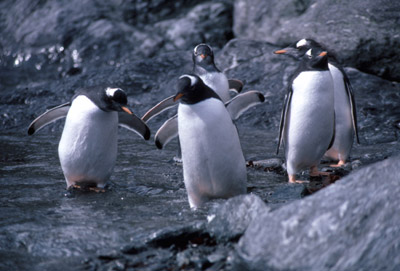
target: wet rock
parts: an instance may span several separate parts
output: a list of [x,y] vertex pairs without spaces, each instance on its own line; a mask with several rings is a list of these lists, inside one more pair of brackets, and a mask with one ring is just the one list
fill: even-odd
[[398,183],[400,155],[356,171],[334,184],[312,196],[299,201],[294,202],[275,211],[263,213],[252,221],[237,247],[236,270],[304,270],[396,270],[400,268],[400,251],[399,244],[400,228],[399,223],[400,219],[399,198],[400,188]]
[[255,0],[249,1],[239,0],[235,1],[234,26],[235,36],[239,38],[262,40],[285,46],[302,38],[312,38],[326,45],[337,53],[339,58],[344,61],[347,65],[355,67],[365,72],[372,73],[388,79],[399,81],[400,56],[400,27],[398,23],[398,14],[400,10],[400,2],[387,0],[378,2],[372,0],[366,1],[353,1],[346,6],[332,0],[316,1],[281,0],[269,1]]
[[245,195],[241,196],[238,196],[228,200],[220,205],[216,206],[210,213],[208,216],[208,223],[207,227],[209,232],[220,242],[225,242],[239,238],[247,228],[251,221],[263,213],[268,212],[270,208],[258,197],[254,195]]
[[280,172],[283,170],[282,166],[284,162],[280,159],[276,158],[270,158],[272,159],[257,160],[253,161],[253,160],[248,161],[247,164],[248,167],[253,167],[257,169],[261,169],[265,171],[273,171]]

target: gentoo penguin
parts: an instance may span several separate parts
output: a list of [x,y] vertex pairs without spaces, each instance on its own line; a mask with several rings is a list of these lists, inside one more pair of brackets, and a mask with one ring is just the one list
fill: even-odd
[[[332,146],[325,154],[326,157],[334,160],[338,160],[338,164],[333,166],[340,166],[344,165],[350,153],[353,143],[354,135],[356,135],[357,144],[359,141],[357,126],[356,107],[352,88],[349,80],[344,70],[335,58],[335,56],[328,52],[328,66],[332,76],[334,85],[335,117],[335,138]],[[326,50],[322,45],[311,39],[301,39],[290,46],[281,50],[275,51],[276,54],[285,54],[293,57],[297,59],[301,58],[310,49],[318,49],[326,51]]]
[[[264,102],[265,98],[263,94],[258,91],[252,90],[237,95],[229,101],[224,104],[233,121],[237,120],[246,110],[256,105]],[[174,138],[178,136],[178,119],[176,115],[166,121],[158,130],[155,136],[155,141],[157,148],[161,149],[165,146]]]
[[193,60],[193,73],[197,75],[202,79],[204,83],[216,92],[224,103],[231,99],[229,89],[235,90],[238,94],[241,90],[244,84],[241,81],[232,79],[228,80],[227,76],[217,68],[214,61],[214,54],[212,49],[209,45],[205,44],[199,44],[194,48],[192,56]]
[[[214,54],[212,48],[206,44],[198,44],[194,49],[192,54],[193,62],[193,73],[197,75],[202,79],[204,83],[216,92],[224,103],[228,102],[231,98],[229,90],[236,94],[240,93],[243,87],[243,83],[239,80],[235,79],[228,79],[225,74],[220,71],[216,66],[214,60]],[[142,120],[146,122],[166,110],[177,105],[178,103],[174,101],[174,95],[172,95],[157,104],[143,115]]]
[[111,175],[116,161],[117,153],[117,134],[119,125],[135,132],[141,136],[147,141],[150,136],[150,131],[146,124],[132,113],[127,107],[127,97],[124,91],[119,88],[106,88],[98,86],[78,90],[72,101],[61,105],[47,111],[34,120],[30,125],[27,133],[31,135],[46,125],[60,118],[67,117],[58,148],[59,157],[61,165],[67,184],[67,188],[73,187],[92,187],[103,188]]
[[182,75],[179,79],[177,85],[177,93],[174,99],[179,102],[178,113],[178,130],[182,155],[184,182],[188,195],[190,208],[197,208],[210,199],[219,198],[228,198],[240,194],[246,193],[246,187],[247,179],[245,162],[237,130],[224,104],[216,93],[204,83],[200,77],[194,75]]
[[301,170],[309,167],[311,176],[317,175],[323,173],[318,172],[317,166],[326,151],[330,146],[333,141],[335,121],[334,110],[334,87],[332,77],[328,67],[328,59],[327,52],[312,48],[308,50],[301,60],[298,68],[288,86],[288,92],[286,96],[281,118],[278,147],[277,153],[282,140],[285,148],[286,165],[290,183],[301,182],[296,180],[296,173]]

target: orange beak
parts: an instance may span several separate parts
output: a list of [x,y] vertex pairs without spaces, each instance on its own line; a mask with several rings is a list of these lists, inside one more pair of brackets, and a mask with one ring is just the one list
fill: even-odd
[[325,51],[322,52],[318,55],[320,56],[323,57],[321,56],[326,56],[327,54],[327,52]]
[[280,50],[274,51],[275,54],[283,54],[287,53],[287,50],[284,49]]
[[175,102],[181,98],[181,97],[185,95],[183,93],[179,93],[174,97],[173,101],[174,99],[174,103]]
[[204,54],[202,54],[200,55],[202,59],[206,58],[208,56]]
[[131,110],[129,108],[122,106],[121,105],[122,110],[131,115],[133,114]]

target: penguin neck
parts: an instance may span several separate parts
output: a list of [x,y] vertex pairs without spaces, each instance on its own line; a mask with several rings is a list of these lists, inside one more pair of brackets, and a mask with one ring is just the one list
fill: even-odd
[[200,76],[210,72],[220,72],[220,70],[216,67],[214,63],[210,64],[194,64],[193,69],[193,73],[194,73]]
[[328,71],[329,69],[327,60],[322,60],[314,63],[308,62],[301,62],[299,69],[302,71]]
[[101,87],[96,86],[94,87],[85,88],[78,90],[78,91],[74,96],[72,99],[73,101],[76,97],[80,96],[84,96],[90,100],[93,103],[101,110],[105,112],[108,112],[113,111],[107,108],[107,104],[105,100],[105,96],[104,92]]
[[180,99],[180,101],[182,104],[186,104],[191,105],[196,104],[205,100],[214,98],[221,101],[222,102],[221,98],[210,88],[206,87],[203,91],[199,92],[195,92],[187,93]]

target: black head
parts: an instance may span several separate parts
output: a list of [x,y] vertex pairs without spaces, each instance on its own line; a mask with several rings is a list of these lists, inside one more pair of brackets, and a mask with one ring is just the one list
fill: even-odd
[[205,44],[199,44],[194,48],[192,58],[193,56],[194,67],[194,71],[195,71],[200,67],[208,71],[211,71],[218,70],[215,65],[214,60],[214,56],[212,48],[209,45]]
[[301,57],[301,66],[306,70],[329,70],[328,65],[328,52],[320,48],[312,48],[308,50],[307,50],[305,54]]
[[275,51],[274,53],[277,54],[283,54],[299,59],[304,56],[309,49],[315,49],[326,50],[323,46],[314,40],[312,39],[302,39],[298,41],[283,49]]
[[192,74],[185,74],[180,77],[177,83],[176,87],[177,93],[174,100],[180,100],[181,103],[188,104],[195,104],[210,98],[215,98],[220,100],[219,96],[210,88],[206,85],[204,83],[199,76]]
[[130,114],[132,114],[131,110],[127,106],[127,95],[122,89],[118,88],[112,88],[108,87],[106,88],[97,86],[95,87],[85,88],[80,90],[75,96],[82,95],[86,96],[93,102],[102,110],[107,112],[114,111],[124,111]]

